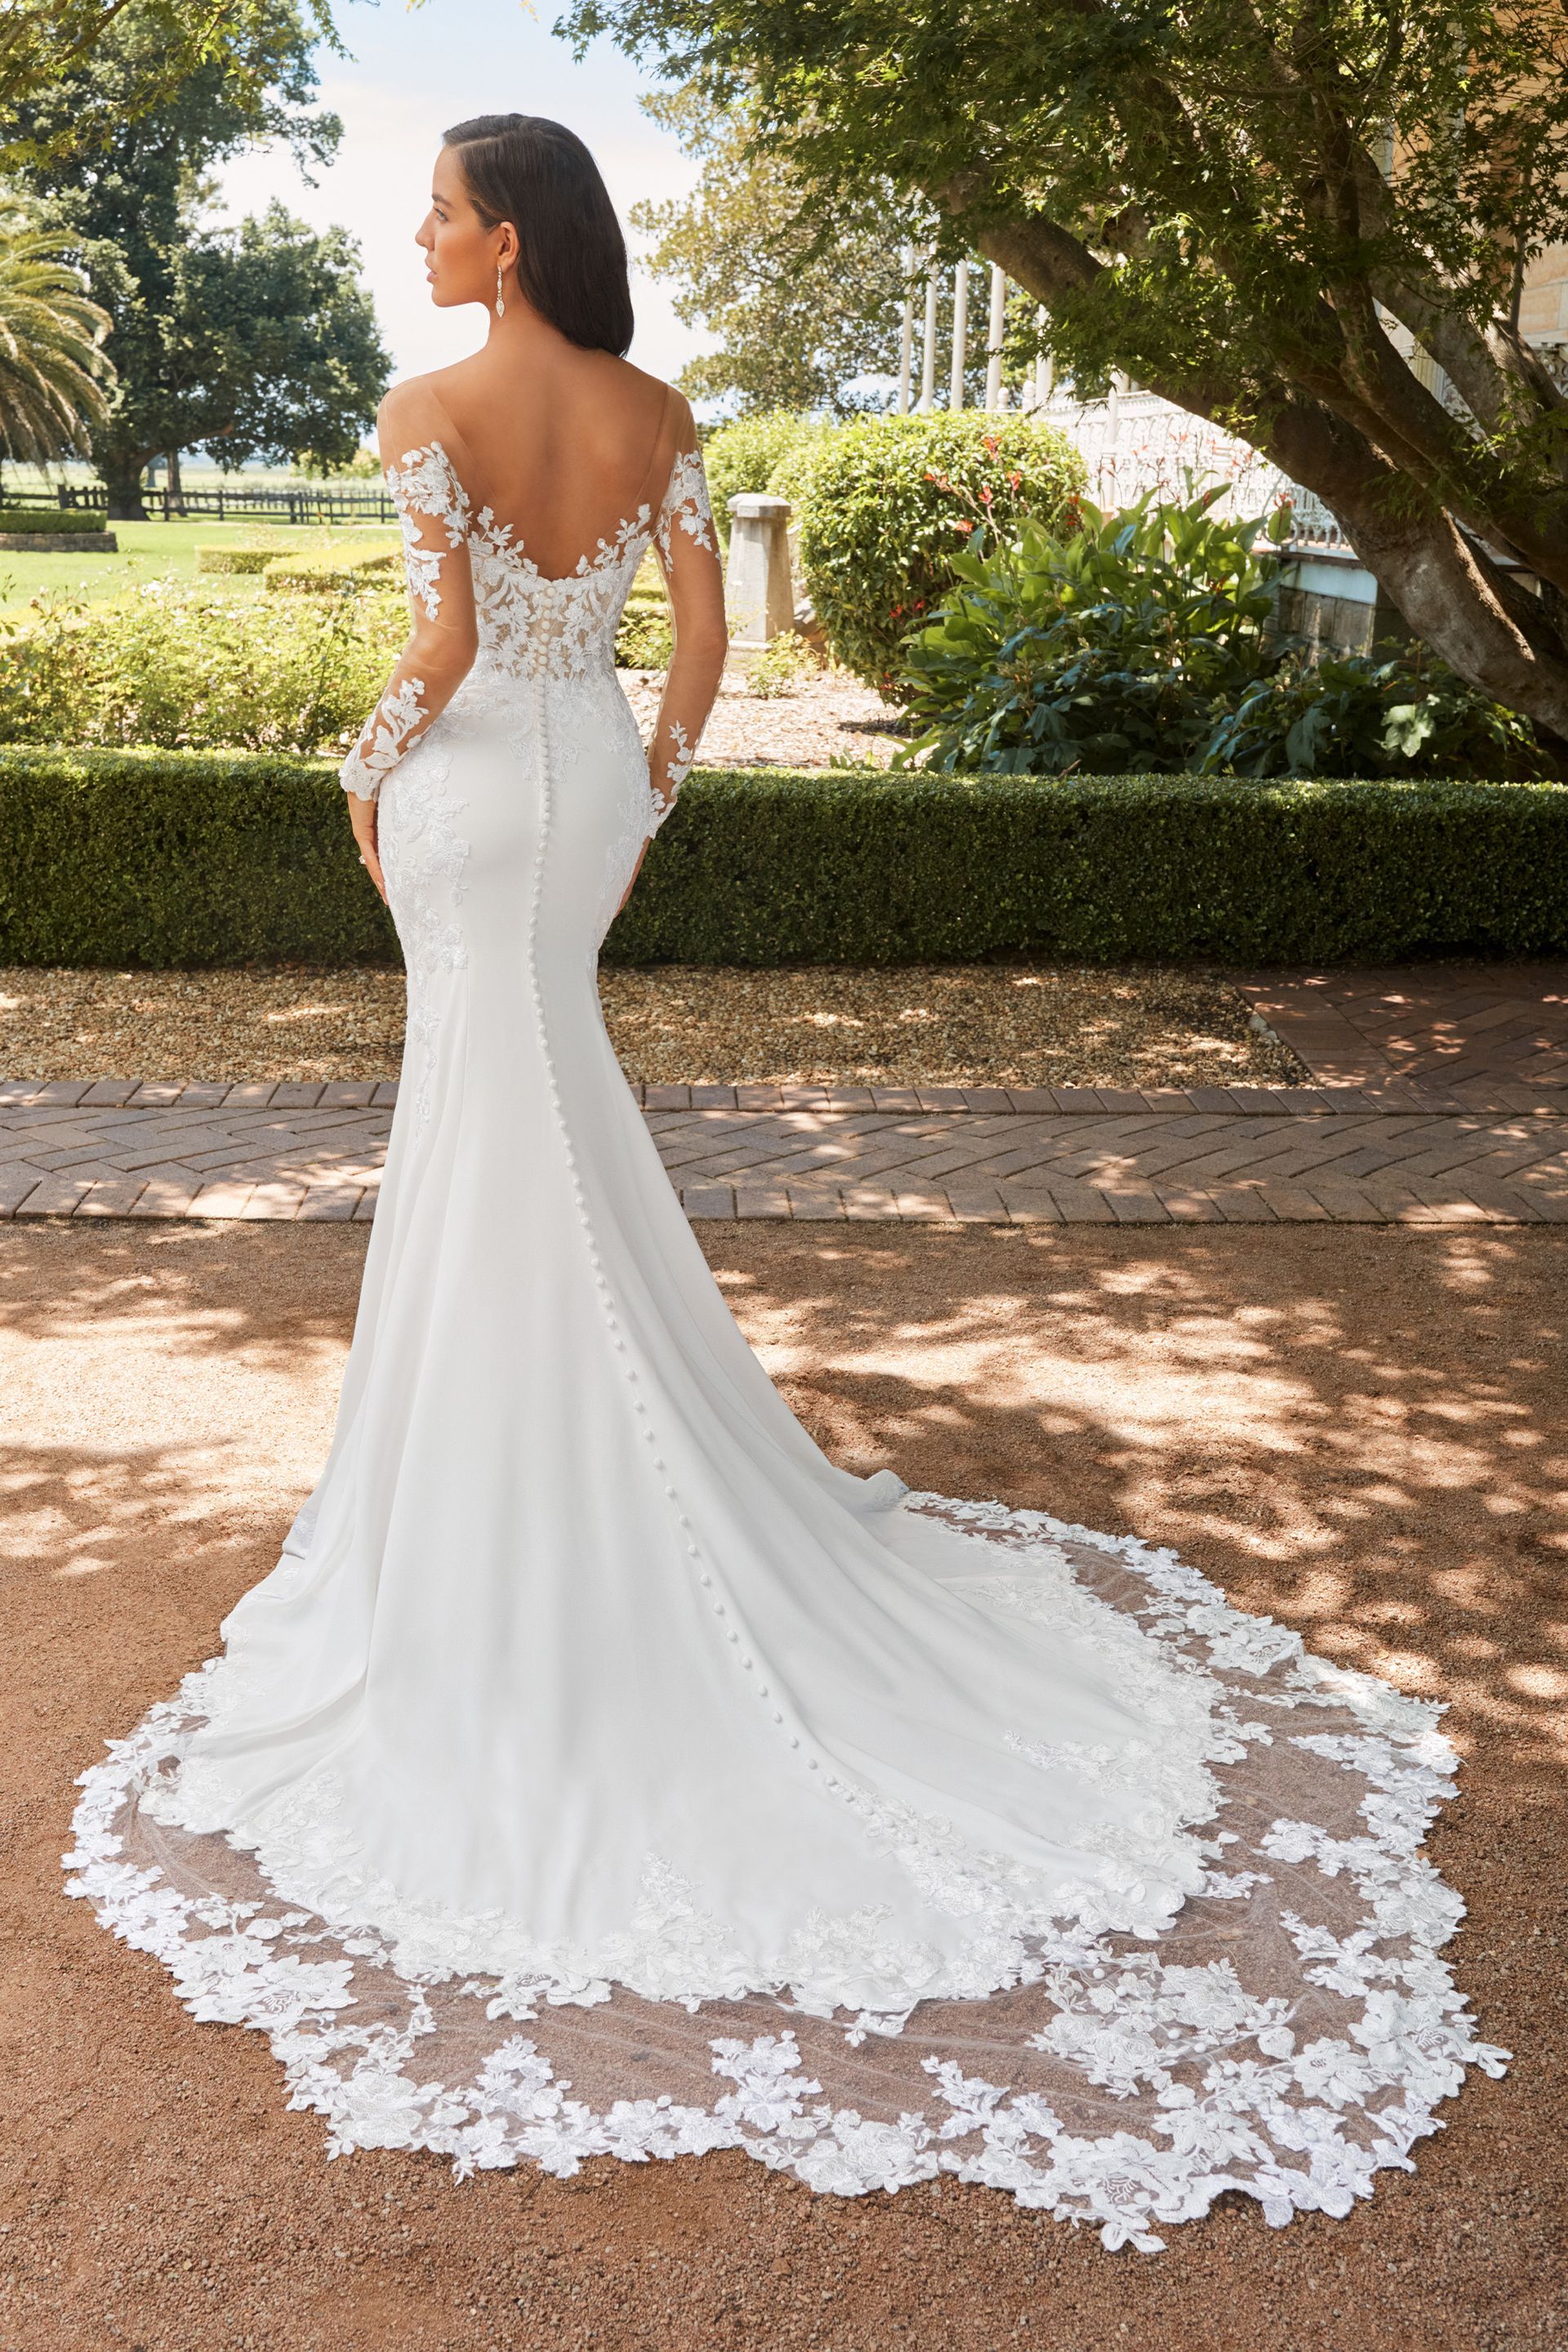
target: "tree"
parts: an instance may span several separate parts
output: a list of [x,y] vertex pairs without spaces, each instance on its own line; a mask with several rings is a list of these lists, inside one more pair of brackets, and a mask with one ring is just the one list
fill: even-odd
[[110,404],[113,372],[101,346],[110,323],[106,313],[87,299],[79,274],[69,263],[68,237],[33,210],[13,201],[0,203],[0,455],[18,462],[47,464],[69,451],[86,452],[90,426],[102,424]]
[[675,281],[677,317],[718,334],[721,348],[688,364],[679,385],[690,397],[738,397],[742,415],[779,409],[847,412],[879,404],[849,389],[856,379],[897,371],[903,286],[897,240],[888,236],[890,191],[824,212],[813,189],[782,154],[756,151],[741,114],[716,111],[693,90],[644,100],[645,110],[704,163],[698,187],[690,197],[632,207],[631,226],[658,241],[643,265],[654,278]]
[[[358,254],[340,230],[317,239],[279,209],[233,233],[203,229],[210,166],[248,144],[283,139],[305,170],[331,159],[342,131],[336,117],[308,108],[315,89],[310,23],[294,0],[257,0],[220,49],[151,107],[142,101],[148,75],[157,73],[158,12],[132,6],[64,82],[24,112],[39,160],[25,174],[70,225],[93,297],[110,315],[121,393],[112,414],[92,432],[92,454],[110,488],[111,514],[139,516],[141,474],[153,456],[208,445],[237,463],[249,454],[314,450],[352,455],[390,373],[367,299],[353,281]],[[61,125],[77,124],[74,143],[62,144]],[[262,315],[261,304],[283,303],[278,315]],[[333,334],[344,340],[335,354],[325,346]]]
[[353,459],[388,381],[391,364],[378,331],[372,299],[359,281],[359,247],[341,227],[318,235],[275,200],[261,217],[193,243],[177,257],[177,306],[166,337],[172,373],[179,378],[184,446],[206,446],[225,467],[238,467],[253,457],[303,460],[320,471]]
[[[83,66],[124,16],[129,0],[11,0],[0,16],[0,168],[10,170],[63,153],[91,129],[91,123],[55,111],[45,125],[27,118],[29,109]],[[270,0],[216,0],[216,5],[192,9],[188,0],[141,0],[137,14],[154,39],[149,44],[135,101],[142,110],[171,95],[190,73],[233,47],[236,35],[270,14]],[[309,16],[318,37],[342,53],[327,0],[309,0]]]
[[[1549,0],[580,0],[567,28],[579,42],[604,29],[721,106],[744,94],[755,137],[830,201],[884,180],[940,207],[954,250],[973,242],[1046,307],[1058,362],[1090,392],[1118,368],[1190,411],[1239,433],[1329,506],[1406,621],[1466,678],[1568,740],[1568,417],[1560,352],[1533,347],[1520,329],[1521,289],[1534,259],[1568,232],[1568,20]],[[1542,583],[1536,597],[1512,575],[1510,561]]]

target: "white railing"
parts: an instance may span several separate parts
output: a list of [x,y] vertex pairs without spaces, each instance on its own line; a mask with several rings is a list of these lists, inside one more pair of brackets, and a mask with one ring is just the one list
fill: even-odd
[[[1090,404],[1078,400],[1070,385],[1057,386],[1049,355],[1038,360],[1019,404],[1049,420],[1079,447],[1088,465],[1090,494],[1098,505],[1117,509],[1151,491],[1172,499],[1219,478],[1226,487],[1218,509],[1230,515],[1262,514],[1289,498],[1292,507],[1291,545],[1297,549],[1352,552],[1337,520],[1317,497],[1291,482],[1261,454],[1239,438],[1118,376],[1107,399]],[[942,270],[933,264],[925,271],[923,331],[919,333],[914,289],[921,265],[914,247],[906,245],[901,258],[910,290],[903,307],[897,408],[931,411],[936,396],[938,297]],[[998,411],[1007,399],[1001,387],[1001,346],[1007,281],[998,267],[990,268],[989,346],[985,406]],[[963,405],[970,269],[961,261],[954,277],[949,406]],[[918,404],[915,390],[915,348],[918,331],[921,349]]]

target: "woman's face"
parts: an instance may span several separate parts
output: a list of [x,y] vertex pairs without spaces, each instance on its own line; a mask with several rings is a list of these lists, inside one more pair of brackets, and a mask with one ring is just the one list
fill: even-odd
[[440,308],[479,302],[494,307],[498,263],[509,274],[517,253],[516,232],[509,221],[487,229],[474,206],[454,152],[444,147],[438,155],[433,173],[431,207],[416,233],[416,243],[425,252],[432,301]]

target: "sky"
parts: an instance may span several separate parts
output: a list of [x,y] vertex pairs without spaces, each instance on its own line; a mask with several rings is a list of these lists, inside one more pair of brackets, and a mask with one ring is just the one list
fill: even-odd
[[[221,174],[220,215],[235,221],[277,196],[314,227],[341,225],[357,239],[396,378],[451,362],[479,346],[486,320],[479,308],[438,310],[430,302],[414,233],[429,205],[429,171],[446,126],[485,110],[550,115],[574,129],[594,152],[621,217],[637,199],[676,196],[693,185],[698,168],[638,110],[637,98],[654,84],[607,42],[596,43],[581,66],[550,27],[563,0],[541,0],[537,17],[516,0],[431,0],[413,10],[399,0],[344,0],[335,11],[349,60],[319,52],[320,102],[342,116],[343,135],[337,162],[307,186],[285,147],[260,151],[236,158]],[[706,345],[703,336],[676,320],[666,290],[633,268],[637,332],[630,357],[654,373],[668,378]]]

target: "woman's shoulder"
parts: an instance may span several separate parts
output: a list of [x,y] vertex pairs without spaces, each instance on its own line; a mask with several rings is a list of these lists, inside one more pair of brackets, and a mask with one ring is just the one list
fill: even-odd
[[439,391],[440,377],[451,372],[443,370],[405,377],[392,384],[383,396],[376,413],[377,432],[398,434],[426,421],[439,419],[447,414]]

